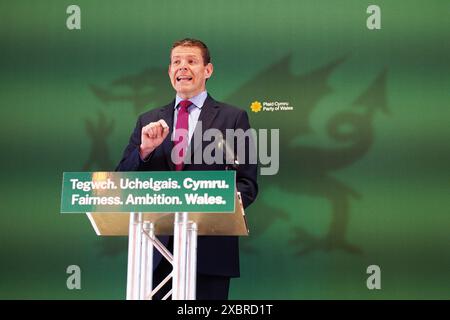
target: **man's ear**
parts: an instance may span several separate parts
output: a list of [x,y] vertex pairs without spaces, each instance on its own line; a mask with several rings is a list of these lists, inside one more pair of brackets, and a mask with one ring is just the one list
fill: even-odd
[[168,70],[168,74],[170,78],[171,66],[169,63]]
[[212,75],[213,71],[213,65],[210,63],[208,63],[205,69],[205,78],[209,79]]

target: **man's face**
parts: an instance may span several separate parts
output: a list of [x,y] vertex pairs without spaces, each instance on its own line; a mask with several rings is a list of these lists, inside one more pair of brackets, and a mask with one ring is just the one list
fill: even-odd
[[177,46],[171,51],[171,62],[168,71],[172,86],[180,97],[184,99],[188,99],[199,94],[201,92],[205,90],[205,81],[211,76],[213,71],[213,67],[211,63],[208,63],[205,67],[200,47]]

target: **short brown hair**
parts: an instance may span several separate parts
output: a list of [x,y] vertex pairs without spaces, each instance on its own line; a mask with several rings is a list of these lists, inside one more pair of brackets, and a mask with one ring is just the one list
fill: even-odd
[[201,51],[204,64],[205,65],[207,65],[211,60],[209,50],[205,43],[199,40],[190,38],[184,38],[186,39],[179,40],[174,42],[172,46],[171,51],[176,47],[181,46],[194,47],[198,47]]

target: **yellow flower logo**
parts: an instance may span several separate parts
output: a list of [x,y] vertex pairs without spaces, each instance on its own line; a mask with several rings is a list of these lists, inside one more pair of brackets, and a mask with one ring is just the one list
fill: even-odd
[[261,103],[259,101],[256,101],[252,102],[252,103],[250,107],[252,111],[256,113],[257,112],[261,111],[262,107]]

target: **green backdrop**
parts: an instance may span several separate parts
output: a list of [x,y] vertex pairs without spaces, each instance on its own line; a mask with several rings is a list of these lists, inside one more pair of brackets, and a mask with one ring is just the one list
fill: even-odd
[[[0,224],[0,299],[125,299],[127,239],[97,237],[85,215],[60,215],[60,194],[63,171],[113,170],[126,144],[138,114],[166,103],[174,96],[166,73],[171,42],[188,36],[204,40],[210,48],[215,69],[207,90],[217,99],[246,109],[254,128],[280,129],[280,170],[276,176],[259,176],[260,195],[247,212],[252,236],[241,240],[241,278],[232,281],[230,297],[234,299],[450,299],[450,145],[450,82],[449,1],[398,0],[290,1],[80,1],[1,1],[0,6],[0,120],[1,215]],[[253,101],[288,101],[294,111],[253,113],[249,107]],[[66,289],[66,267],[73,264],[81,266],[81,290]],[[71,3],[81,7],[81,30],[66,29],[67,8]],[[366,9],[371,3],[381,7],[381,30],[368,30]],[[381,290],[368,290],[366,267],[375,264],[381,268]]]

